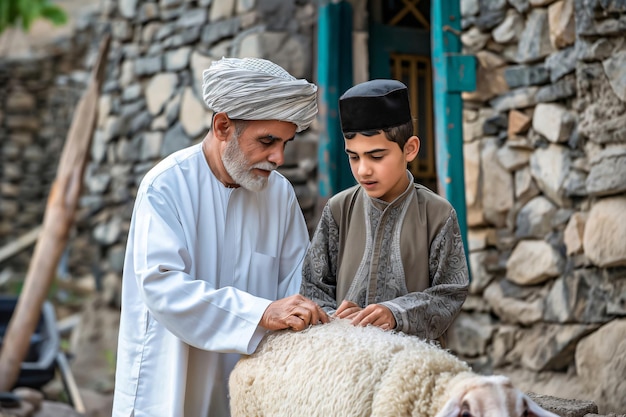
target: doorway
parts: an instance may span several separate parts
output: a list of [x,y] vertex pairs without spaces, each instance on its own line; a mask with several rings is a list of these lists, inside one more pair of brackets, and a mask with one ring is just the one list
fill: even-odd
[[408,87],[415,133],[420,138],[421,147],[417,158],[409,165],[409,169],[417,182],[437,193],[437,181],[434,124],[430,30],[430,2],[426,0],[370,0],[368,4],[369,16],[369,69],[370,79],[383,78],[392,78],[403,82]]

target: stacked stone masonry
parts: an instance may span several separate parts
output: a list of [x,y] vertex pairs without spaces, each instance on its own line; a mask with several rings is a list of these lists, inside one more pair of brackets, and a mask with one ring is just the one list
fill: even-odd
[[[73,40],[54,45],[51,51],[31,56],[0,60],[0,246],[26,234],[42,222],[47,196],[56,173],[57,165],[72,117],[74,108],[85,88],[86,82],[86,72],[76,68],[76,63],[81,61],[87,49],[86,38],[77,37]],[[9,259],[2,267],[19,272],[24,272],[33,251],[26,250]]]
[[[63,65],[56,65],[46,56],[4,61],[0,67],[1,87],[0,127],[2,131],[2,180],[0,220],[0,244],[5,244],[41,223],[46,198],[75,105],[83,90],[100,39],[105,32],[111,33],[112,41],[106,77],[99,102],[97,123],[84,180],[84,189],[75,230],[67,255],[72,275],[96,274],[99,278],[108,272],[121,273],[126,237],[136,189],[143,175],[166,154],[201,141],[210,125],[212,116],[203,103],[201,93],[202,71],[222,56],[252,56],[272,59],[297,77],[312,80],[313,28],[316,17],[316,6],[311,1],[198,0],[173,0],[147,1],[122,0],[102,2],[100,10],[86,17],[71,42],[89,43],[88,51],[72,46],[62,50]],[[316,127],[312,126],[288,146],[281,172],[291,180],[310,227],[315,225],[314,214],[316,190]],[[3,265],[18,274],[25,272],[31,251],[26,250]]]
[[626,404],[626,283],[626,129],[626,2],[586,0],[461,0],[464,52],[477,56],[477,91],[464,94],[464,150],[469,233],[468,238],[472,273],[471,296],[450,332],[450,347],[485,372],[511,373],[511,377],[528,370],[539,374],[526,388],[532,390],[542,383],[552,394],[594,399],[603,411],[625,412]]

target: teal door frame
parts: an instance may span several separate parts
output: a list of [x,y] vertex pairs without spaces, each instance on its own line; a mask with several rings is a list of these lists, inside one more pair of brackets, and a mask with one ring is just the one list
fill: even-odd
[[352,41],[352,6],[346,1],[322,3],[318,9],[318,34],[317,81],[319,89],[319,111],[320,133],[318,145],[318,187],[319,197],[318,206],[323,206],[331,196],[355,184],[344,148],[344,140],[340,125],[338,103],[340,95],[353,85]]
[[460,0],[433,0],[431,4],[431,29],[434,107],[435,124],[437,173],[440,193],[449,201],[456,210],[466,252],[468,255],[466,208],[464,171],[462,114],[463,104],[461,95],[462,91],[473,91],[476,87],[476,65],[474,56],[460,55],[461,43],[459,37],[461,30]]

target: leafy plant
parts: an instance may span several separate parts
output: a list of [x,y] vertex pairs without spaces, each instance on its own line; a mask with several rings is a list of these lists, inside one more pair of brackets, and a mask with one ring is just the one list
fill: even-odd
[[35,20],[39,18],[43,18],[49,20],[55,25],[61,25],[67,22],[67,16],[61,8],[51,3],[50,0],[0,0],[0,34],[9,27],[13,26],[17,27],[21,26],[24,31],[28,31]]

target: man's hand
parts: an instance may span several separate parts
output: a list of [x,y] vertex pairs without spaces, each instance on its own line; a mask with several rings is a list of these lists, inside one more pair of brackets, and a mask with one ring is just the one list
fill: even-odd
[[269,330],[280,330],[289,328],[298,331],[306,329],[311,324],[328,323],[329,319],[326,313],[314,302],[298,294],[272,302],[272,303],[268,306],[263,315],[259,324],[263,327]]
[[356,304],[352,302],[344,300],[336,312],[335,315],[340,318],[352,319],[351,325],[365,326],[370,324],[381,328],[385,330],[389,330],[396,327],[396,321],[391,311],[385,306],[377,304],[371,304],[362,309]]

